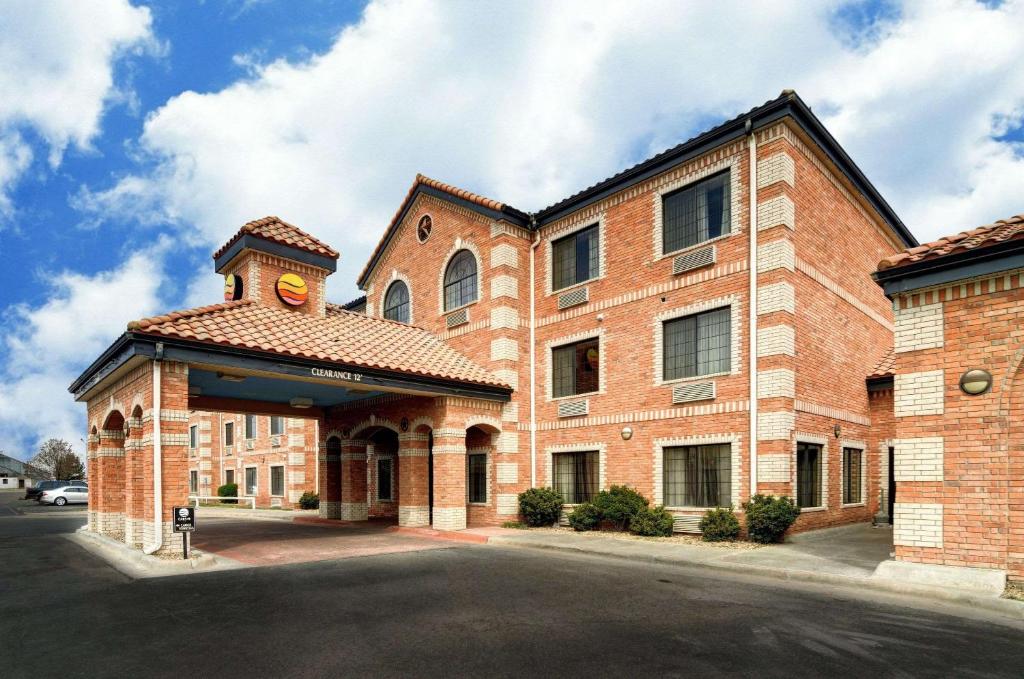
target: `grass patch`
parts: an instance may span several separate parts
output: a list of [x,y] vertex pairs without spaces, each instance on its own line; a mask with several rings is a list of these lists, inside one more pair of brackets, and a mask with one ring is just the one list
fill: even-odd
[[502,524],[502,528],[517,529],[527,529],[527,526],[523,523],[519,521],[507,521]]

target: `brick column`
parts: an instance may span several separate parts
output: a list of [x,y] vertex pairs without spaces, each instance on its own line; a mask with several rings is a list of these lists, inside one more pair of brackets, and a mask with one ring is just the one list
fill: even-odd
[[[161,433],[162,515],[153,520],[152,497],[153,480],[151,475],[144,482],[148,486],[146,520],[143,525],[144,543],[149,545],[155,542],[157,529],[162,532],[163,540],[160,553],[177,552],[181,550],[181,536],[174,532],[171,518],[172,508],[189,504],[188,409],[188,364],[163,360],[160,365],[161,371],[161,408],[159,413],[149,410],[150,419],[159,417]],[[152,459],[152,449],[144,445],[143,456]],[[147,430],[152,441],[152,427]]]
[[141,408],[137,414],[128,420],[129,436],[125,443],[125,499],[124,540],[127,545],[133,548],[142,548],[143,532],[142,530],[145,492],[141,459],[143,452],[142,438],[143,434],[143,426]]
[[[99,432],[100,444],[97,454],[97,468],[101,483],[97,518],[99,531],[119,540],[124,539],[125,503],[125,475],[124,454],[125,437],[123,429],[104,429]],[[118,421],[123,427],[123,419]]]
[[462,530],[466,528],[467,479],[466,460],[465,430],[461,428],[444,427],[434,430],[433,462],[433,528],[441,530]]
[[341,519],[351,521],[364,521],[368,518],[367,485],[367,455],[366,450],[367,442],[363,440],[349,440],[342,443],[341,464]]
[[100,438],[98,433],[89,433],[87,441],[87,478],[90,490],[87,514],[87,530],[98,533],[98,509],[101,490],[101,483],[98,471],[98,451]]
[[409,432],[399,435],[398,466],[399,483],[398,512],[399,526],[429,526],[429,496],[428,492],[429,474],[429,434]]
[[335,436],[330,436],[322,445],[323,452],[319,455],[320,472],[319,479],[320,486],[318,490],[320,500],[319,507],[319,517],[329,519],[341,519],[341,449],[340,440]]

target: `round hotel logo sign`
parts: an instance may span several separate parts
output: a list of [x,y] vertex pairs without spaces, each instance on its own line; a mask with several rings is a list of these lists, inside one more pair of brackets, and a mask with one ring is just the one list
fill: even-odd
[[308,295],[308,287],[305,281],[297,275],[292,273],[286,273],[277,280],[276,289],[279,298],[285,303],[292,306],[300,306],[306,302]]
[[234,301],[242,298],[243,290],[242,278],[236,274],[229,274],[225,276],[224,291],[224,301]]

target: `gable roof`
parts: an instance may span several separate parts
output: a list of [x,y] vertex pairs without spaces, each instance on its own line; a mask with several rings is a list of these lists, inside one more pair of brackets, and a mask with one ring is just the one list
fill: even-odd
[[990,224],[949,236],[905,250],[882,260],[878,263],[878,271],[884,271],[917,263],[969,252],[983,250],[1009,241],[1024,240],[1024,213]]
[[355,313],[334,304],[325,318],[261,305],[249,300],[237,300],[142,319],[128,323],[128,330],[134,334],[174,338],[280,355],[342,364],[362,368],[510,389],[509,386],[426,330],[405,324]]
[[245,223],[233,237],[213,254],[213,259],[217,260],[245,235],[250,235],[259,239],[302,250],[317,255],[334,259],[338,259],[339,253],[331,247],[295,226],[282,220],[275,216],[268,216]]

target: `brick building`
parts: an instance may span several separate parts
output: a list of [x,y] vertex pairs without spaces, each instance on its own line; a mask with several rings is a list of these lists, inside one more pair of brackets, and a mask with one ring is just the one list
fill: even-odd
[[631,485],[677,514],[679,530],[691,529],[708,506],[739,506],[754,492],[795,495],[803,509],[796,530],[869,520],[880,508],[882,471],[891,433],[872,427],[872,417],[884,408],[885,390],[865,390],[865,378],[882,362],[893,343],[893,306],[870,276],[877,262],[916,244],[906,227],[798,96],[788,90],[772,101],[534,214],[418,175],[359,278],[366,299],[343,306],[326,303],[325,286],[339,253],[277,217],[246,224],[214,257],[229,302],[137,321],[71,388],[89,406],[91,475],[103,489],[90,513],[90,527],[145,536],[147,550],[161,549],[163,507],[187,494],[189,409],[314,418],[317,423],[321,515],[358,521],[374,513],[396,516],[401,525],[457,529],[515,518],[517,494],[530,486],[554,486],[573,504],[614,483]]
[[894,466],[894,544],[898,562],[945,565],[948,577],[965,568],[975,569],[967,577],[992,577],[996,590],[1004,576],[1024,580],[1024,329],[1020,323],[1024,306],[1024,214],[933,242],[881,260],[875,277],[891,300],[895,311],[895,352],[868,382],[894,414],[890,421],[876,420],[878,431],[890,427]]

